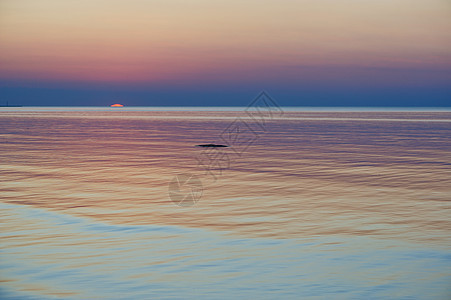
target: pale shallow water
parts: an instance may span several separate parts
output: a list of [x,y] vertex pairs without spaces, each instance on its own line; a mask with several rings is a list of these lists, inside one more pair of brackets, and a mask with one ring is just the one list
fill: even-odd
[[[6,299],[81,299],[230,298],[407,299],[451,299],[451,118],[450,111],[306,111],[289,109],[263,123],[233,109],[218,112],[213,109],[197,110],[47,108],[0,108],[0,190],[1,208],[0,297]],[[194,206],[182,207],[175,205],[169,197],[168,184],[179,173],[197,176],[203,184],[202,196]],[[236,142],[238,135],[231,126],[238,116],[245,132],[240,132],[243,141],[234,147],[217,150],[197,148],[195,144]],[[207,163],[213,156],[219,155],[222,169]]]

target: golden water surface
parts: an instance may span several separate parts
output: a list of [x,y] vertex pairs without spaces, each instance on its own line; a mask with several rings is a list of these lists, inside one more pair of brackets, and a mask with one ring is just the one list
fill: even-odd
[[[172,234],[168,228],[184,230],[201,230],[202,234],[214,234],[213,250],[204,255],[221,267],[231,255],[237,259],[243,256],[225,251],[221,241],[250,241],[249,248],[229,250],[244,253],[252,249],[266,261],[275,261],[278,254],[291,257],[277,265],[303,265],[295,261],[299,256],[285,242],[302,243],[313,238],[325,239],[317,244],[319,253],[329,253],[325,245],[346,245],[344,253],[375,250],[371,243],[386,249],[437,251],[444,256],[429,264],[427,259],[416,269],[405,268],[404,276],[429,272],[431,290],[426,290],[422,296],[440,299],[450,295],[451,197],[451,112],[381,112],[315,112],[287,111],[281,116],[266,119],[263,125],[243,112],[114,110],[26,110],[5,108],[0,113],[0,199],[4,206],[2,232],[2,261],[11,261],[10,272],[1,271],[6,296],[69,297],[102,297],[102,292],[83,292],[82,283],[75,284],[73,275],[67,275],[67,287],[54,285],[55,274],[26,281],[15,261],[31,261],[21,268],[57,268],[53,264],[66,257],[72,264],[61,269],[87,268],[97,261],[111,272],[125,268],[102,260],[102,252],[122,247],[125,254],[147,261],[179,261],[169,255],[175,246],[162,246],[157,254],[149,254],[136,236],[110,236],[116,226],[130,226],[136,230],[160,226],[169,233],[145,238],[155,241],[169,240],[185,251],[185,259],[199,255],[199,249],[191,250],[192,243],[203,243],[180,232]],[[180,206],[171,201],[169,183],[181,173],[199,180],[203,186],[194,206]],[[134,269],[128,276],[163,284],[140,289],[141,296],[162,296],[155,291],[170,289],[172,280],[184,278],[181,274],[158,278]],[[111,227],[95,234],[109,237],[103,242],[77,227],[62,230],[60,224],[47,221],[58,216]],[[298,275],[293,269],[284,280],[280,274],[257,281],[247,277],[248,286],[261,282],[286,282],[278,295],[290,298],[301,295],[294,287],[297,283],[290,280]],[[338,275],[345,266],[335,268],[330,265],[321,267],[326,275],[319,275],[303,291],[314,289],[306,297],[319,295],[312,286]],[[245,269],[259,273],[257,266],[246,259],[236,265],[238,269],[215,283],[224,287],[224,278],[236,278]],[[392,294],[379,294],[348,286],[351,280],[337,285],[350,293],[344,297],[363,296],[378,297]],[[408,297],[420,279],[414,276],[395,288],[398,295]],[[343,273],[347,276],[378,267],[360,265]],[[271,240],[280,248],[265,251],[255,243]],[[82,257],[66,253],[71,245],[84,247]],[[194,145],[207,143],[228,144],[227,148],[201,148]],[[199,286],[196,296],[216,295],[217,287],[204,294]],[[370,278],[363,286],[376,286],[379,279]],[[191,193],[190,186],[184,185],[178,193]],[[397,276],[394,270],[384,270],[385,276]],[[394,258],[380,250],[377,255]],[[400,270],[405,266],[396,258]],[[179,266],[192,264],[182,260]],[[247,295],[245,289],[235,295]],[[302,274],[313,278],[305,269]],[[320,258],[308,258],[312,263]],[[206,278],[201,271],[198,278]],[[188,290],[184,296],[192,296]]]

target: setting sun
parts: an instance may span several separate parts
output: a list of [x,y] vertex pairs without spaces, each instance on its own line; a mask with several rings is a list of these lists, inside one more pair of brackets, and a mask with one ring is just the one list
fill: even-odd
[[122,107],[125,105],[119,104],[113,104],[109,106],[113,107]]

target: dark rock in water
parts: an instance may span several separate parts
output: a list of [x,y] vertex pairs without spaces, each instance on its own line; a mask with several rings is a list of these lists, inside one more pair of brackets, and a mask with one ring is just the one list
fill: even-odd
[[202,145],[197,145],[195,146],[202,147],[228,147],[227,145],[213,144],[200,144]]

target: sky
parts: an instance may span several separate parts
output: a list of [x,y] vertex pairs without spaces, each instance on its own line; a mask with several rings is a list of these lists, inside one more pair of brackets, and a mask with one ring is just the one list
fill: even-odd
[[264,89],[282,106],[451,106],[451,0],[441,0],[194,0],[0,0],[0,105],[9,104],[57,106],[90,105],[103,106],[118,102],[128,106],[245,106]]

